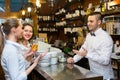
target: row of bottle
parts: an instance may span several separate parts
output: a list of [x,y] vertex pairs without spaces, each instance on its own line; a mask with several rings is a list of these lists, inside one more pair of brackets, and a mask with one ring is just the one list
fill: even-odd
[[[97,11],[106,13],[107,11],[114,10],[119,8],[119,5],[115,5],[118,4],[117,0],[100,0],[100,3],[98,5],[94,5],[91,3],[90,2],[87,9],[87,13],[85,14],[91,14],[89,13]],[[95,9],[94,10],[94,8],[95,8]]]
[[50,20],[54,21],[54,16],[38,16],[38,19],[41,21],[50,21]]
[[46,31],[53,32],[57,32],[57,29],[55,28],[40,28],[38,29],[39,33],[41,31]]
[[120,22],[119,22],[109,21],[111,22],[106,22],[106,30],[109,34],[114,35],[120,35]]
[[105,23],[105,28],[108,33],[112,35],[120,35],[120,16],[118,16],[112,15],[114,16],[107,16],[103,18],[103,23]]

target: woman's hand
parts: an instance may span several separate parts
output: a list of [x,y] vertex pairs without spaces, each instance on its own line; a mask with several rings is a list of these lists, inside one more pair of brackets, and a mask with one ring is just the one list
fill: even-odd
[[[34,59],[33,64],[30,65],[30,66],[26,71],[27,76],[29,73],[30,75],[30,73],[37,65],[40,59],[48,53],[46,52],[47,53],[42,53],[37,57]],[[32,51],[31,54],[33,54]]]
[[37,65],[40,59],[46,55],[48,53],[46,52],[44,53],[40,53],[40,55],[39,56],[35,58],[34,63],[35,64]]
[[35,50],[34,52],[31,48],[27,53],[26,52],[24,56],[26,60],[32,63],[33,58],[35,53],[37,52]]

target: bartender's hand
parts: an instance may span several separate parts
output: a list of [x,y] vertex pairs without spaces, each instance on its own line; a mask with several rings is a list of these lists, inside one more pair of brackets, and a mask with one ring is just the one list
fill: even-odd
[[87,50],[83,47],[82,46],[82,51],[74,50],[73,48],[73,52],[77,54],[78,55],[82,56],[86,56],[87,54]]
[[67,60],[68,63],[74,63],[74,61],[72,57],[69,57]]

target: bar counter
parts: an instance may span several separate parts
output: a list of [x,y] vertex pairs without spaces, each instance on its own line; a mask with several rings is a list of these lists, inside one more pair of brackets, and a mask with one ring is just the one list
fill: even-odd
[[44,67],[42,67],[39,65],[34,69],[47,80],[103,80],[103,77],[95,73],[91,72],[91,71],[81,67],[75,64],[60,63],[58,63],[56,64]]

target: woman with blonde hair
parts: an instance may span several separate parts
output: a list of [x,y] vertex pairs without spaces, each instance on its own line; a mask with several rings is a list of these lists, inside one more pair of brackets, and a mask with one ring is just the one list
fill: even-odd
[[1,54],[4,46],[3,42],[4,44],[4,37],[1,29],[1,25],[0,28],[0,54]]
[[[3,26],[0,26],[0,54],[2,54],[2,51],[4,46],[3,42],[4,44],[4,38],[1,28]],[[2,70],[1,61],[0,63],[0,80],[5,80],[3,69]],[[1,55],[0,58],[1,60]]]

